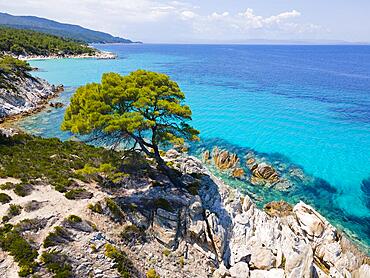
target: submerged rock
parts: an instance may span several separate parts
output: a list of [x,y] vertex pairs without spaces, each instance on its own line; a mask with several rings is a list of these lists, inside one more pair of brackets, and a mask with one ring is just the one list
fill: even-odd
[[239,162],[239,159],[237,155],[229,152],[226,150],[220,150],[216,147],[215,147],[212,152],[212,156],[216,167],[221,170],[225,170],[235,168]]
[[293,208],[291,205],[284,201],[274,201],[267,203],[264,207],[265,211],[271,216],[283,217],[286,216],[291,215],[293,212]]
[[252,173],[253,176],[251,180],[253,184],[259,184],[257,183],[264,182],[275,183],[279,181],[279,176],[275,169],[271,166],[265,163],[262,163],[258,164],[254,164],[250,169]]

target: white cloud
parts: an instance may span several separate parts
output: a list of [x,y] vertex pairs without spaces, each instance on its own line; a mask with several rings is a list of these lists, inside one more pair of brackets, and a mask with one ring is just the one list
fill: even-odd
[[252,8],[248,8],[243,11],[232,13],[227,11],[221,12],[203,13],[201,8],[188,2],[165,0],[78,0],[20,0],[0,1],[0,10],[18,14],[27,14],[50,18],[58,21],[79,24],[86,27],[140,40],[148,41],[154,38],[162,38],[162,41],[168,41],[200,39],[212,40],[216,38],[225,40],[257,37],[276,36],[280,34],[301,34],[309,32],[317,32],[321,27],[310,23],[303,24],[296,21],[302,14],[296,10],[286,11],[275,15],[265,16],[257,15]]

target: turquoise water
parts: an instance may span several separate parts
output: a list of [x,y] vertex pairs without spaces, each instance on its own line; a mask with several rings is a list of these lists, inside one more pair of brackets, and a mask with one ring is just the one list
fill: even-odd
[[[288,193],[258,188],[232,180],[234,186],[246,188],[262,198],[261,202],[279,198],[295,201],[302,199],[312,204],[331,220],[370,247],[370,179],[370,135],[370,46],[272,46],[190,45],[104,45],[99,48],[117,53],[120,59],[114,60],[75,59],[32,61],[31,65],[41,69],[34,74],[55,83],[63,83],[67,88],[60,98],[66,103],[76,87],[87,82],[99,81],[102,73],[110,71],[126,74],[139,68],[167,73],[180,84],[193,111],[193,125],[200,130],[203,141],[200,148],[209,148],[214,145],[221,145],[233,149],[243,156],[251,149],[275,163],[282,163],[302,168],[311,181],[306,183],[295,181],[296,186]],[[67,139],[70,135],[59,130],[63,109],[41,113],[20,123],[24,128],[38,135]]]

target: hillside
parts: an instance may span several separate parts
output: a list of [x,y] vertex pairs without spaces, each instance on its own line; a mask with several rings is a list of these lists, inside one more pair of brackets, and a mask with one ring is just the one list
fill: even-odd
[[94,54],[95,50],[84,44],[68,39],[38,32],[27,30],[23,30],[5,27],[0,27],[0,52],[11,53],[15,55],[42,55],[46,56],[55,54],[56,55],[65,55]]
[[10,56],[0,56],[0,122],[5,118],[11,116],[32,111],[39,108],[44,103],[58,92],[61,88],[50,85],[48,82],[42,79],[33,77],[30,75],[31,67],[27,62],[19,60]]
[[37,31],[63,37],[81,41],[88,43],[134,43],[130,40],[113,36],[107,33],[92,30],[84,28],[80,26],[76,25],[61,23],[51,20],[43,18],[32,16],[15,16],[5,13],[0,13],[0,25],[4,25],[10,27],[20,29],[25,29]]
[[[198,159],[170,149],[164,156],[165,161],[175,169],[184,184],[181,188],[174,186],[167,177],[160,172],[153,161],[134,151],[117,152],[72,141],[62,142],[57,139],[44,139],[21,134],[10,137],[10,129],[3,136],[0,129],[0,213],[3,223],[0,227],[0,277],[11,277],[23,276],[32,277],[128,277],[153,278],[166,277],[177,278],[230,277],[243,278],[272,277],[276,278],[291,277],[356,277],[365,278],[369,272],[369,259],[356,249],[346,238],[311,207],[301,202],[293,207],[283,202],[272,202],[263,210],[256,207],[251,198],[226,185],[212,175]],[[218,160],[214,151],[212,159]]]

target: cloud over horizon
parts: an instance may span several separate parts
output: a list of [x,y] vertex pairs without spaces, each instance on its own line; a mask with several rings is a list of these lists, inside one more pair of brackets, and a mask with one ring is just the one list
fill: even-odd
[[90,28],[137,40],[141,40],[149,42],[186,42],[239,41],[251,39],[287,39],[330,38],[331,29],[314,21],[308,20],[304,10],[293,7],[259,12],[242,3],[235,5],[216,5],[202,4],[210,1],[198,2],[193,0],[181,1],[168,1],[158,0],[154,1],[142,0],[81,0],[77,1],[71,0],[16,0],[4,2],[0,0],[0,7],[1,11],[19,15],[34,15],[68,23],[77,24]]

